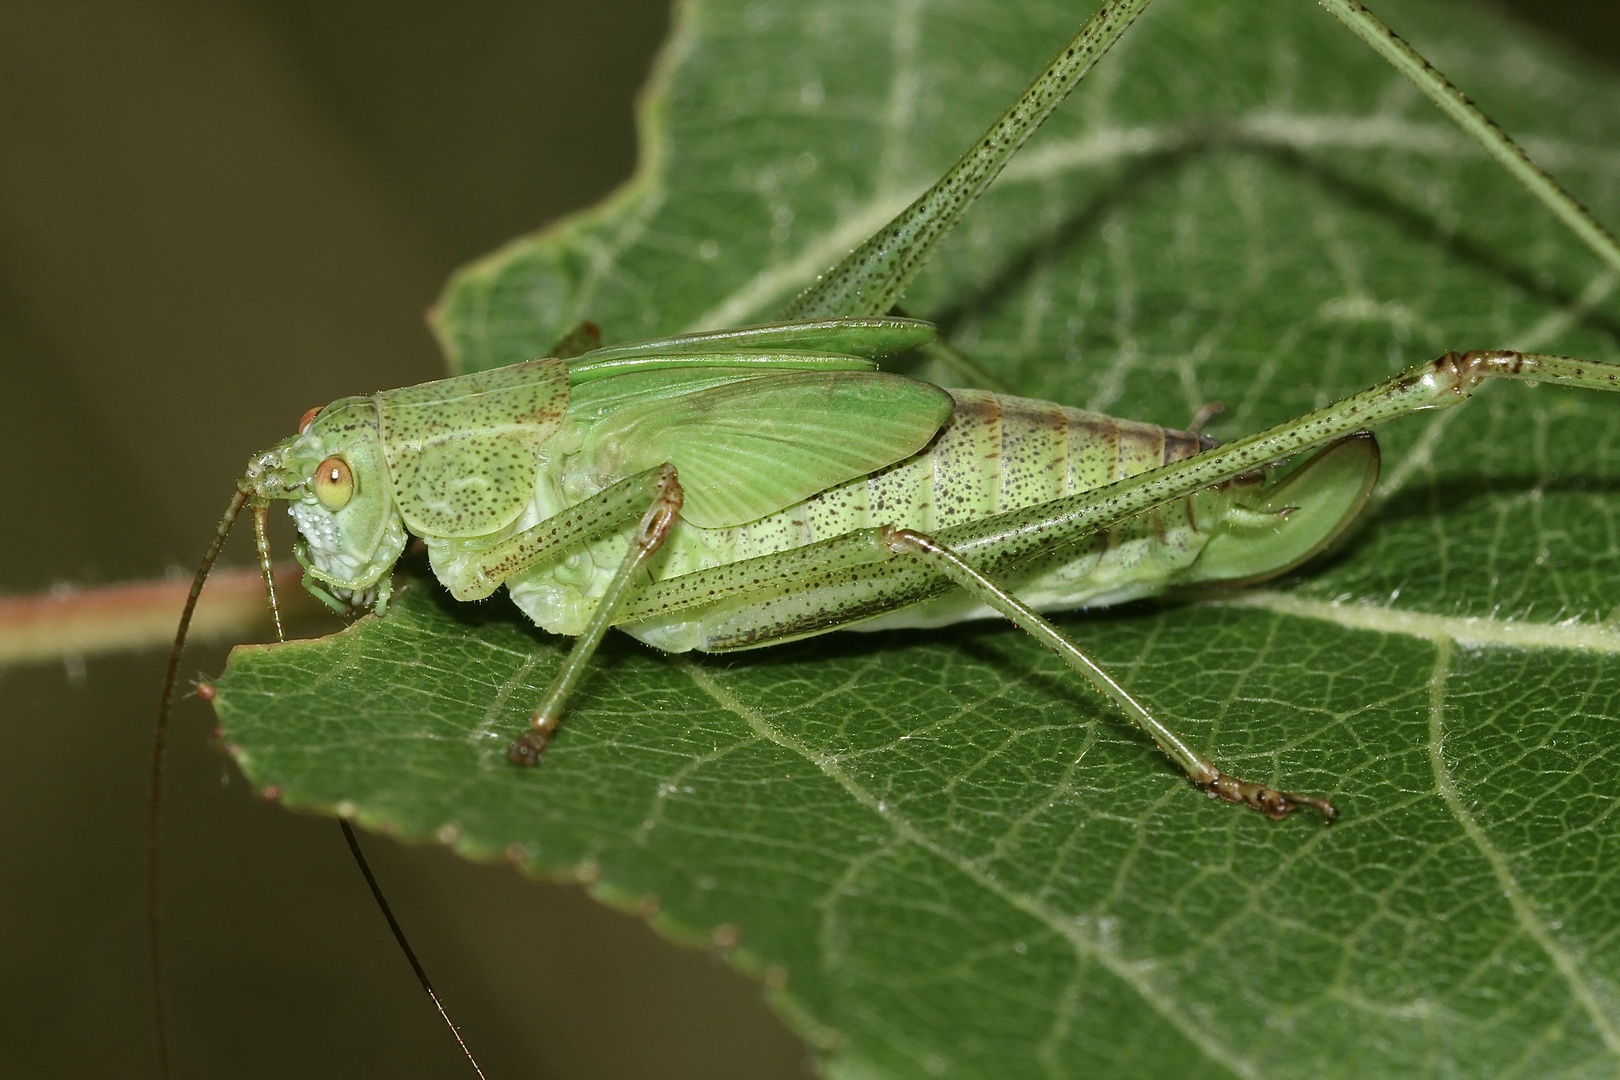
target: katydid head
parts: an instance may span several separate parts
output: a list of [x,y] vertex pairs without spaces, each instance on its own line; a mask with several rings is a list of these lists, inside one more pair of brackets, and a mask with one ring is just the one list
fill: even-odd
[[305,569],[305,587],[335,610],[346,611],[369,605],[385,591],[384,581],[402,551],[406,537],[403,521],[396,507],[383,454],[375,402],[366,398],[346,398],[304,417],[298,433],[250,460],[244,481],[257,504],[274,499],[287,500],[301,537],[295,553]]

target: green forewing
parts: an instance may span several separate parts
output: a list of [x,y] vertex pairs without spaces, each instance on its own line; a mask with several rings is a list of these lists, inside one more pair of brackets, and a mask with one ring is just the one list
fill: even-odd
[[486,535],[511,523],[531,499],[544,444],[559,428],[569,400],[568,366],[561,360],[543,359],[376,394],[384,451],[400,512],[410,530],[425,536],[462,537]]
[[901,460],[924,446],[949,414],[953,400],[939,387],[894,375],[874,372],[778,373],[743,379],[674,396],[621,407],[593,428],[582,450],[587,469],[602,476],[628,475],[669,461],[676,466],[686,496],[681,515],[693,524],[710,529],[741,524],[781,509],[829,487]]

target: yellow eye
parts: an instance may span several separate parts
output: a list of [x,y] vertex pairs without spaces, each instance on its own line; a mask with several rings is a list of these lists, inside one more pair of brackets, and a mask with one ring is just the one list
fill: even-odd
[[332,456],[321,462],[312,479],[314,493],[321,504],[327,509],[333,511],[339,510],[348,503],[354,494],[355,486],[352,472],[342,457]]

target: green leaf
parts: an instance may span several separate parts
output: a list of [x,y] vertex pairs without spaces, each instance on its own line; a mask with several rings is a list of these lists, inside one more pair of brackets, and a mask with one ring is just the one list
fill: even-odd
[[[672,937],[714,943],[773,987],[774,1000],[837,1076],[1611,1075],[1620,1061],[1620,636],[1612,623],[1620,558],[1620,403],[1597,395],[1500,385],[1465,407],[1384,428],[1386,473],[1363,525],[1336,558],[1272,587],[1060,619],[1079,644],[1233,772],[1333,796],[1345,816],[1331,831],[1303,817],[1280,823],[1203,798],[1139,735],[1023,635],[990,623],[935,633],[849,634],[727,658],[663,656],[621,640],[608,647],[540,768],[518,772],[502,757],[568,644],[527,626],[503,600],[457,606],[418,571],[395,607],[331,639],[238,651],[216,690],[226,738],[247,773],[291,805],[350,813],[371,827],[583,881],[609,902],[644,908]],[[1616,360],[1615,279],[1410,87],[1321,11],[1300,1],[1157,4],[1032,142],[913,289],[905,305],[1025,394],[1178,426],[1211,400],[1227,404],[1212,433],[1228,438],[1286,418],[1452,347],[1520,346]],[[701,0],[686,3],[645,108],[642,173],[605,206],[513,244],[458,276],[444,298],[438,326],[459,371],[530,359],[585,317],[613,341],[762,320],[919,191],[1004,107],[1087,13],[1036,0],[780,4]],[[1470,8],[1402,3],[1383,13],[1607,222],[1620,219],[1620,86]]]

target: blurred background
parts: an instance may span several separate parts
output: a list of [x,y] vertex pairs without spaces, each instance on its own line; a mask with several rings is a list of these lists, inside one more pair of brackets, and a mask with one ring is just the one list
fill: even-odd
[[[0,594],[191,573],[248,455],[288,434],[305,409],[340,396],[437,378],[445,372],[422,315],[454,268],[606,194],[634,168],[632,104],[669,22],[663,0],[420,3],[413,0],[213,0],[209,2],[0,0],[0,452],[8,491],[0,518]],[[177,1063],[182,1076],[465,1075],[467,1070],[409,974],[330,820],[294,816],[256,798],[206,744],[212,713],[188,699],[176,714],[166,826],[165,889]],[[155,1075],[142,901],[146,762],[162,652],[0,667],[0,1076]],[[763,1003],[760,987],[706,955],[669,946],[636,918],[601,907],[575,887],[528,883],[512,872],[370,837],[372,863],[443,996],[491,1076],[771,1078],[808,1076],[805,1050]],[[1505,7],[1586,56],[1620,63],[1620,19],[1611,0],[1516,0]],[[225,649],[194,648],[184,671],[218,671]],[[245,566],[252,548],[240,537],[225,559]]]

